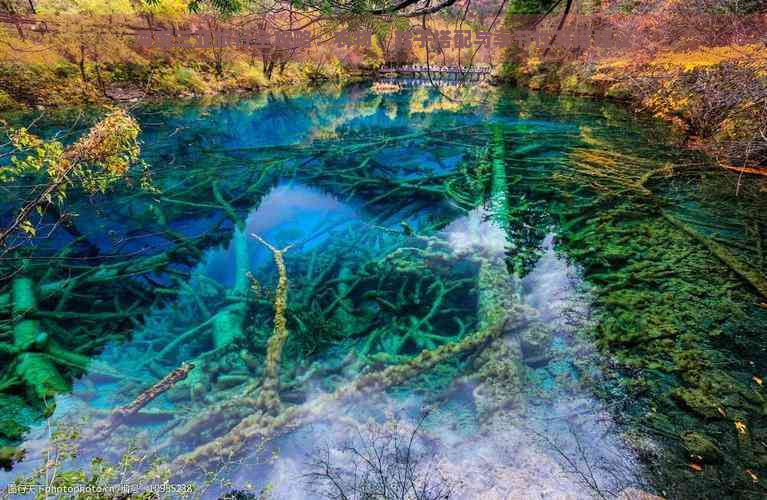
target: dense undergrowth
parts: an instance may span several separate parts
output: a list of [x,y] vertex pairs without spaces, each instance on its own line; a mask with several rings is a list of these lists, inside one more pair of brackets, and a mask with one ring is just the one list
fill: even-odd
[[354,76],[338,63],[319,65],[294,62],[288,63],[273,74],[268,80],[260,66],[244,61],[238,61],[228,65],[219,75],[212,63],[199,62],[151,63],[120,62],[105,64],[97,71],[101,74],[97,80],[95,64],[85,64],[85,81],[77,64],[62,62],[52,65],[42,64],[0,63],[0,110],[7,111],[22,109],[28,105],[62,107],[75,103],[84,104],[95,104],[111,102],[115,100],[136,100],[148,97],[199,96],[241,91],[252,91],[296,85],[304,85],[320,81],[342,82],[351,80]]
[[243,25],[241,19],[221,12],[210,6],[195,14],[188,10],[187,2],[176,0],[126,2],[116,1],[107,2],[72,1],[68,2],[46,1],[36,2],[33,15],[27,6],[4,5],[0,10],[20,20],[15,24],[4,17],[0,32],[0,112],[30,106],[57,107],[118,101],[134,101],[150,97],[203,95],[301,85],[325,81],[348,81],[381,59],[377,46],[359,53],[330,47],[313,47],[304,59],[292,52],[286,54],[249,47],[167,48],[148,48],[138,45],[132,33],[144,30],[164,30],[168,32],[211,30],[260,29],[259,24]]

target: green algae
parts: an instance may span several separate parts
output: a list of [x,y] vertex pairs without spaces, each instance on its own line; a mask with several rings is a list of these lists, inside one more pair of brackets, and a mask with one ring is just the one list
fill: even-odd
[[[587,279],[598,285],[596,309],[599,319],[592,335],[623,369],[639,375],[641,379],[630,384],[642,406],[633,408],[637,425],[645,426],[711,464],[701,475],[685,473],[673,480],[673,472],[658,472],[669,481],[677,481],[674,491],[681,497],[688,496],[698,481],[707,482],[712,491],[739,489],[744,498],[758,498],[760,487],[744,470],[749,468],[761,478],[762,450],[755,451],[749,435],[752,431],[762,432],[767,424],[762,386],[755,382],[764,366],[763,360],[748,356],[743,360],[732,356],[733,349],[743,356],[745,352],[734,344],[736,332],[747,324],[756,333],[767,317],[756,304],[763,279],[761,273],[724,248],[724,244],[714,242],[670,216],[662,207],[664,191],[676,181],[673,177],[665,183],[655,183],[653,197],[645,197],[646,202],[630,212],[627,205],[618,201],[616,193],[629,194],[622,188],[628,184],[610,179],[616,190],[598,193],[595,207],[599,214],[587,223],[578,218],[562,239],[562,248],[583,263]],[[593,179],[594,171],[583,169],[581,175]],[[716,474],[729,474],[728,479],[717,483]],[[641,171],[640,161],[626,163]],[[760,344],[758,335],[746,342]],[[739,431],[735,423],[744,423],[745,430]],[[700,433],[690,434],[689,428],[702,429]],[[753,346],[754,355],[763,347]],[[642,187],[636,186],[635,193],[641,193]],[[731,459],[721,461],[722,454]]]

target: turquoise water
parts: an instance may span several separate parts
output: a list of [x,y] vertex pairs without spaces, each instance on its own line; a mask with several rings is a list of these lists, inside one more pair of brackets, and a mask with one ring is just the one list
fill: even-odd
[[[79,453],[61,469],[88,468],[92,456],[118,462],[127,451],[143,460],[112,481],[145,481],[151,461],[167,463],[172,482],[197,481],[211,499],[231,489],[257,494],[266,488],[274,498],[316,498],[333,485],[319,474],[326,456],[349,482],[356,461],[348,445],[395,425],[406,436],[417,426],[418,478],[452,486],[453,498],[606,498],[635,487],[671,498],[761,497],[767,456],[763,378],[767,298],[744,275],[764,277],[765,206],[758,182],[714,170],[704,158],[675,146],[671,131],[616,104],[495,89],[449,98],[423,87],[379,96],[365,85],[229,99],[148,104],[133,110],[142,127],[142,157],[151,165],[155,192],[124,188],[101,196],[70,199],[75,229],[60,227],[2,262],[5,275],[27,257],[24,273],[37,284],[41,330],[68,351],[90,358],[88,367],[56,362],[72,389],[47,402],[36,401],[21,383],[8,386],[1,395],[4,444],[26,448],[26,458],[1,475],[4,483],[33,475],[51,444],[51,430],[78,428]],[[195,364],[189,374],[103,437],[89,439],[112,409],[124,406],[185,362]],[[256,237],[284,252],[286,340],[275,364],[278,378],[269,377],[280,271],[273,252]],[[63,128],[53,119],[41,126],[48,135]],[[7,379],[18,360],[3,353]],[[12,336],[13,318],[3,322],[3,339]]]

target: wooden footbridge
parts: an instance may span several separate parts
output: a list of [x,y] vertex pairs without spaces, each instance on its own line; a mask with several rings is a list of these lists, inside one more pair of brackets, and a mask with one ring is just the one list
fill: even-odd
[[491,73],[493,69],[489,66],[448,66],[412,64],[398,66],[386,65],[380,68],[378,72],[380,76],[388,78],[396,77],[427,78],[430,74],[433,77],[444,79],[465,80],[478,81],[488,77]]

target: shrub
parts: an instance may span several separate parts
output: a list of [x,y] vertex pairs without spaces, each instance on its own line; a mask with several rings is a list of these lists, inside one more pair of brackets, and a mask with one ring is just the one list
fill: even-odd
[[198,94],[205,94],[211,91],[210,87],[195,69],[176,65],[171,68],[162,70],[157,74],[153,80],[153,89],[160,93],[168,95],[181,95],[189,93]]
[[18,105],[14,99],[4,91],[0,89],[0,111],[4,111],[16,108]]
[[234,76],[234,80],[236,87],[251,90],[259,90],[257,89],[268,87],[269,83],[260,67],[244,63],[236,63],[233,68]]

